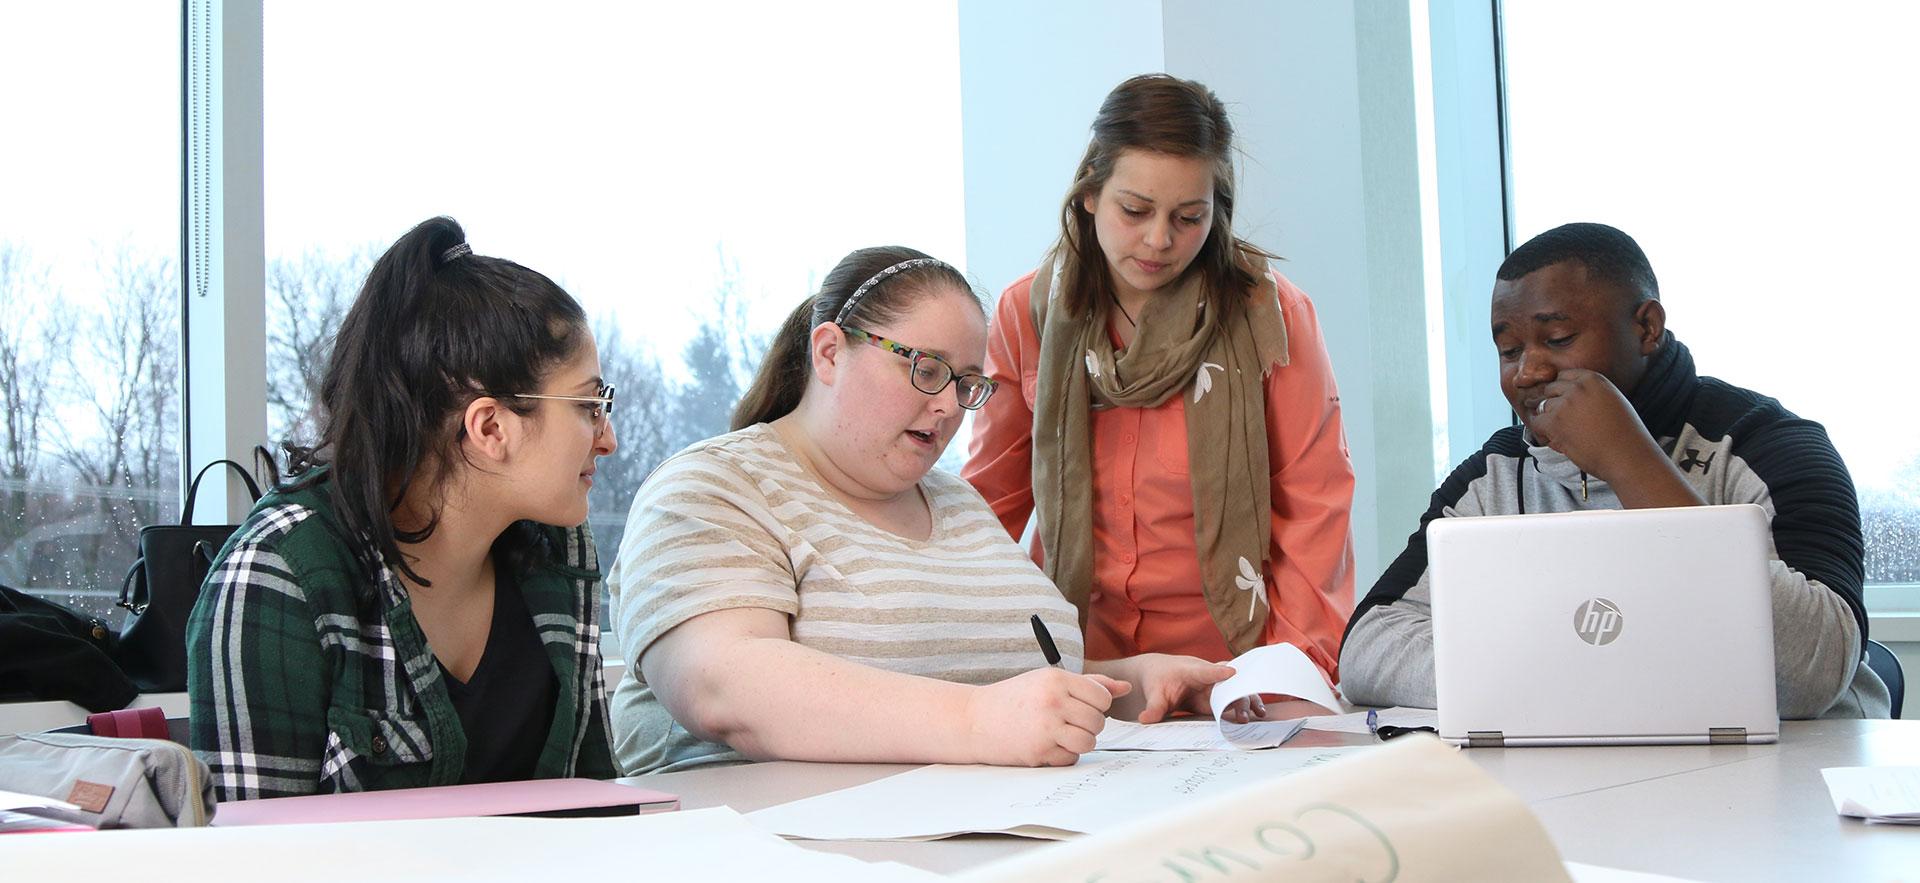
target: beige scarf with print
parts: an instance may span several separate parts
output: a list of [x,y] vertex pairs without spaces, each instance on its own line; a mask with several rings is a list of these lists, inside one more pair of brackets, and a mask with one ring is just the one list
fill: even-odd
[[1259,645],[1266,619],[1265,566],[1271,543],[1271,493],[1266,427],[1264,379],[1267,371],[1288,364],[1287,334],[1274,283],[1263,264],[1256,272],[1261,283],[1239,315],[1225,322],[1208,312],[1198,272],[1152,296],[1141,313],[1133,346],[1117,353],[1107,329],[1109,305],[1101,300],[1086,317],[1055,310],[1057,252],[1049,256],[1036,275],[1030,294],[1041,342],[1033,437],[1033,482],[1045,570],[1086,623],[1092,574],[1090,410],[1109,407],[1155,408],[1175,395],[1186,395],[1185,416],[1200,572],[1210,614],[1235,656]]

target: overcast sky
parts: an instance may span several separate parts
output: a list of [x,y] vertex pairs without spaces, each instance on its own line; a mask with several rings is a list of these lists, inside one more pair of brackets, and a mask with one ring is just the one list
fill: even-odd
[[1906,266],[1920,236],[1920,151],[1915,125],[1920,66],[1912,47],[1920,28],[1920,4],[1872,0],[1817,5],[1615,0],[1602,7],[1526,0],[1504,4],[1516,243],[1566,220],[1599,220],[1623,228],[1643,245],[1657,273],[1671,328],[1692,350],[1701,371],[1777,398],[1791,411],[1826,424],[1861,488],[1903,491],[1920,507],[1920,487],[1893,487],[1895,470],[1920,456],[1920,418],[1910,393],[1912,330],[1920,327],[1920,284]]

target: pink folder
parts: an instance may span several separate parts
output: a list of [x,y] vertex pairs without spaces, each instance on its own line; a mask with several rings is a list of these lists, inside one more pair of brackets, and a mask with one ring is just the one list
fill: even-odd
[[620,815],[678,810],[679,801],[676,795],[600,780],[575,778],[429,787],[235,801],[218,804],[212,825],[223,826],[416,819],[535,814],[574,815]]

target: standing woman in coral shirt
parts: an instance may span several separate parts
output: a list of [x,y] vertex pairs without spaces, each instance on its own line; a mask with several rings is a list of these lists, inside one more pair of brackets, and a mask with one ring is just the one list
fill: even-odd
[[1168,652],[1221,661],[1264,643],[1293,642],[1333,678],[1354,586],[1350,515],[1353,481],[1331,366],[1308,296],[1268,267],[1269,254],[1233,235],[1234,187],[1230,122],[1219,99],[1203,85],[1162,74],[1131,78],[1109,93],[1092,125],[1092,138],[1062,207],[1062,236],[1038,271],[1009,285],[999,301],[988,348],[987,374],[1020,394],[996,396],[977,415],[965,474],[1016,538],[1037,509],[1036,559],[1083,616],[1088,660]]

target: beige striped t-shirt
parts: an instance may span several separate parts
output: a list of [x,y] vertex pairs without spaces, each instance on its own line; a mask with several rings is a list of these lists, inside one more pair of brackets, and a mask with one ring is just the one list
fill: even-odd
[[810,648],[881,669],[969,684],[989,684],[1045,664],[1028,620],[1037,612],[1047,624],[1070,670],[1081,671],[1082,643],[1075,610],[1008,535],[983,499],[966,481],[936,469],[919,482],[933,513],[933,531],[926,541],[909,540],[874,526],[850,511],[801,465],[769,426],[761,424],[693,445],[662,464],[636,494],[619,553],[608,577],[615,615],[616,640],[628,665],[612,695],[616,761],[628,775],[746,759],[725,745],[698,740],[672,718],[644,681],[638,662],[649,646],[668,630],[702,613],[740,607],[767,608],[789,615],[793,640]]

